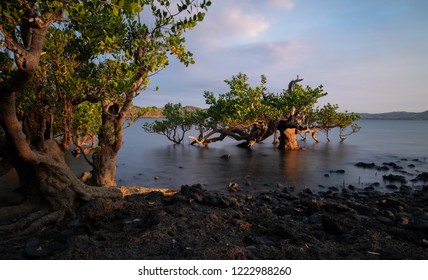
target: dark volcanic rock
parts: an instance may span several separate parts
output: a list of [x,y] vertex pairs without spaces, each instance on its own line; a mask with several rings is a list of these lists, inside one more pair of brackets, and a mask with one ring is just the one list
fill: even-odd
[[428,172],[424,172],[423,173],[416,175],[418,176],[414,179],[421,181],[428,181]]
[[394,169],[395,170],[401,170],[404,168],[402,167],[397,164],[393,162],[384,162],[383,164],[384,166],[388,166]]
[[367,168],[371,169],[374,168],[378,168],[378,166],[374,163],[367,163],[363,162],[359,162],[355,164],[355,166],[363,168]]
[[383,175],[383,179],[387,181],[393,182],[397,182],[406,183],[406,180],[404,176],[400,175],[389,174],[387,175]]
[[[82,203],[82,207],[76,208],[76,223],[64,222],[47,226],[43,231],[17,239],[14,233],[3,234],[0,243],[0,259],[151,259],[374,259],[428,259],[428,185],[415,190],[402,185],[399,191],[384,193],[374,190],[365,190],[354,188],[344,188],[339,192],[326,191],[320,193],[305,191],[292,196],[290,188],[273,188],[269,191],[248,193],[240,192],[229,193],[225,187],[223,192],[207,191],[199,185],[181,187],[181,191],[170,197],[165,197],[159,193],[133,195],[124,199],[99,199]],[[375,256],[369,255],[367,251],[381,253]]]

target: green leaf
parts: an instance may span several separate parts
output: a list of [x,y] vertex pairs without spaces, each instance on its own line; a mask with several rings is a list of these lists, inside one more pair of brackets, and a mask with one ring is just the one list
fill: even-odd
[[114,16],[118,17],[119,15],[119,11],[117,7],[113,7],[113,11],[112,11]]

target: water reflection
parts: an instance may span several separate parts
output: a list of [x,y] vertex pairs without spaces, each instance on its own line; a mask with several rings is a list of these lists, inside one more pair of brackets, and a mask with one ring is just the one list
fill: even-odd
[[[327,143],[321,136],[322,142],[316,143],[309,139],[305,142],[299,142],[305,150],[297,151],[281,151],[271,144],[272,139],[267,139],[265,143],[255,145],[253,151],[236,147],[237,142],[227,138],[222,142],[212,144],[209,148],[187,145],[174,145],[161,135],[145,133],[141,126],[144,121],[140,121],[125,131],[124,145],[119,154],[117,180],[120,185],[140,185],[150,187],[159,187],[178,188],[182,185],[201,183],[205,188],[226,190],[230,181],[237,182],[243,190],[259,190],[273,188],[279,184],[299,188],[308,187],[318,189],[319,184],[325,187],[332,186],[353,185],[363,187],[376,181],[385,186],[382,177],[385,173],[367,169],[356,168],[354,164],[360,161],[373,162],[380,165],[384,162],[398,162],[405,158],[409,160],[420,158],[419,162],[411,162],[416,165],[415,170],[428,171],[428,163],[422,159],[428,157],[428,148],[426,142],[428,135],[428,121],[386,121],[364,120],[360,124],[363,128],[360,132],[348,138],[345,142],[340,144],[333,134],[331,143]],[[68,156],[67,161],[77,174],[90,168],[82,158],[76,159]],[[0,186],[11,183],[11,178],[0,178]],[[345,173],[333,172],[344,169]],[[407,167],[407,163],[403,160],[402,165]],[[229,158],[221,157],[229,153]]]

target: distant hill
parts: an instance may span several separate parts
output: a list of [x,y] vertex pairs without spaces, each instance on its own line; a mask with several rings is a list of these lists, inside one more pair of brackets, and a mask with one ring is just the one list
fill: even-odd
[[[142,112],[142,118],[163,118],[165,117],[163,113],[163,108],[158,108],[154,106],[150,107],[143,107],[135,106],[134,104],[134,107]],[[185,106],[182,108],[186,110],[192,112],[197,110],[201,108],[199,108],[194,106]]]
[[153,107],[149,107],[141,108],[143,111],[144,112],[142,116],[144,118],[162,118],[164,117],[163,112],[163,108],[158,108],[154,106]]
[[359,113],[362,119],[380,119],[399,120],[428,120],[428,111],[417,113],[413,112],[409,112],[399,111],[397,112],[392,112],[376,114],[363,113]]

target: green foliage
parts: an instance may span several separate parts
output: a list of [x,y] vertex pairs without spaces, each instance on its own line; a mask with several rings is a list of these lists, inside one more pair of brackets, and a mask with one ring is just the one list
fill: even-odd
[[204,95],[208,109],[195,112],[192,117],[182,118],[173,114],[166,116],[166,120],[162,122],[157,122],[146,131],[153,132],[161,132],[178,128],[182,125],[190,126],[190,119],[201,134],[197,137],[191,137],[197,143],[206,145],[213,142],[223,140],[226,136],[239,140],[246,141],[245,147],[249,147],[257,142],[261,142],[273,134],[279,120],[285,120],[296,123],[300,126],[304,126],[311,130],[321,130],[326,132],[328,138],[328,130],[338,126],[341,130],[341,140],[345,128],[350,126],[354,128],[353,122],[359,118],[356,114],[338,113],[338,105],[329,104],[320,109],[314,108],[319,99],[327,95],[322,86],[312,88],[308,86],[304,87],[295,84],[291,91],[287,89],[277,94],[267,92],[266,84],[268,79],[262,74],[259,85],[250,86],[247,75],[240,73],[224,81],[229,87],[229,91],[217,96],[212,92],[205,91]]
[[[100,133],[113,133],[114,135],[105,138],[119,141],[124,117],[137,118],[142,112],[131,108],[132,99],[146,89],[150,82],[150,77],[168,66],[170,57],[176,57],[187,66],[194,63],[192,55],[185,47],[184,32],[194,27],[203,20],[211,1],[204,1],[122,0],[107,1],[97,0],[51,1],[29,1],[27,7],[19,1],[0,1],[0,43],[2,47],[0,54],[0,81],[7,78],[13,68],[12,55],[2,46],[8,37],[16,36],[19,43],[23,44],[23,39],[19,37],[23,17],[39,17],[43,21],[63,16],[67,21],[52,23],[46,38],[44,53],[41,57],[38,74],[18,97],[20,115],[41,115],[45,120],[54,114],[56,134],[62,134],[67,128],[63,125],[72,125],[77,135],[91,133],[97,126],[101,128]],[[119,113],[116,122],[99,124],[102,112],[100,103],[119,104]],[[81,113],[82,107],[89,110],[87,116]],[[87,117],[98,125],[87,122]],[[90,105],[86,102],[97,103],[99,105]],[[109,118],[101,118],[104,123]],[[39,117],[31,120],[36,123]],[[101,110],[95,114],[96,109]]]
[[73,108],[73,115],[74,119],[73,124],[73,130],[77,136],[84,137],[95,136],[99,130],[101,125],[100,104],[98,103],[91,103],[86,101],[78,105]]
[[308,86],[304,87],[295,83],[292,93],[285,89],[279,94],[271,94],[267,95],[267,101],[271,106],[275,108],[281,112],[282,116],[287,118],[289,114],[293,111],[295,111],[306,114],[310,114],[313,106],[317,103],[319,99],[327,95],[329,93],[324,92],[322,84],[314,89]]
[[326,133],[327,140],[330,141],[329,136],[329,131],[337,127],[341,130],[340,131],[339,136],[342,143],[346,138],[344,136],[344,132],[347,127],[351,127],[351,133],[345,135],[347,136],[359,131],[360,127],[353,122],[357,121],[360,117],[358,114],[345,112],[338,112],[339,106],[336,104],[332,104],[328,103],[321,108],[317,108],[314,112],[315,120],[312,126]]
[[250,126],[256,122],[262,120],[264,121],[276,116],[279,112],[263,100],[263,94],[265,90],[266,79],[262,75],[260,84],[255,87],[249,85],[247,75],[240,73],[229,80],[225,80],[225,83],[229,85],[230,91],[219,95],[217,99],[212,92],[205,92],[204,96],[206,100],[206,104],[210,106],[207,113],[212,123],[218,125],[228,127],[245,127]]
[[182,107],[181,103],[175,104],[169,103],[164,106],[163,113],[166,119],[164,120],[157,120],[152,123],[147,123],[147,122],[143,125],[143,129],[148,132],[152,133],[156,133],[164,135],[170,140],[179,145],[183,140],[186,132],[190,130],[194,122],[194,111],[188,111]]

